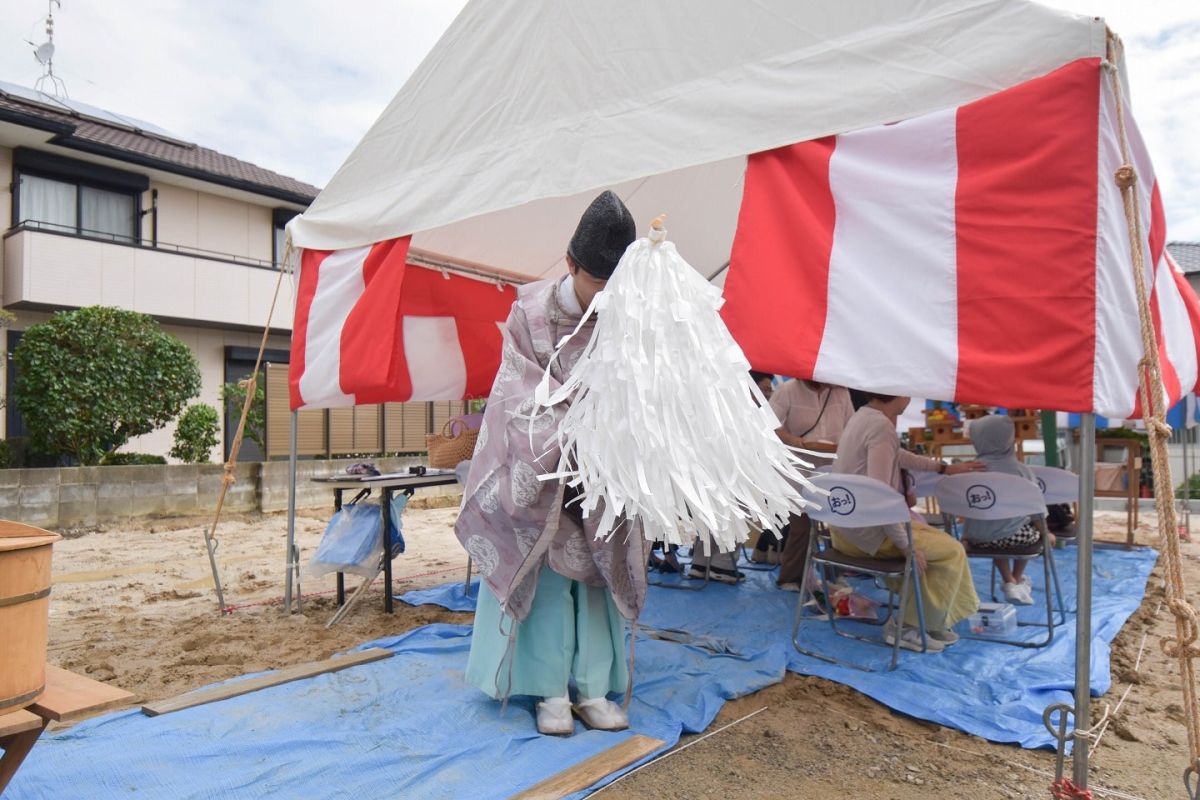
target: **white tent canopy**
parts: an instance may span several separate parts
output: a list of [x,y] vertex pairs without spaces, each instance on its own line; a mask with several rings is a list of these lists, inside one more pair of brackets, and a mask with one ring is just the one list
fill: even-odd
[[560,272],[564,238],[598,188],[615,188],[642,222],[665,211],[673,239],[698,269],[713,277],[729,258],[747,154],[960,105],[1036,77],[1077,58],[1104,56],[1104,22],[1055,11],[1024,0],[894,0],[835,4],[818,0],[767,0],[697,4],[688,0],[585,2],[581,0],[471,0],[305,214],[288,225],[296,247],[339,250],[413,234],[413,260],[441,261],[533,278]]

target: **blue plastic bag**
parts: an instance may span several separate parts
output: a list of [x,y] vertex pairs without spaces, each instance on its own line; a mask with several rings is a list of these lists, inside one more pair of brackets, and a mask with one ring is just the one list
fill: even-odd
[[[342,572],[371,578],[376,573],[383,550],[382,538],[380,534],[380,506],[375,503],[360,502],[344,506],[330,519],[316,552],[306,568],[306,577],[316,577],[333,572]],[[408,495],[400,494],[393,497],[390,510],[390,523],[392,543],[392,559],[404,552],[405,546],[402,534],[402,514],[408,500]]]

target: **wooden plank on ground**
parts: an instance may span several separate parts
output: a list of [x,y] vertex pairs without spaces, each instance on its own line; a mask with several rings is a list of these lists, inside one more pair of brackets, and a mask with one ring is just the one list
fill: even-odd
[[46,719],[60,721],[76,719],[86,714],[130,704],[135,700],[135,695],[122,689],[99,682],[74,672],[46,664],[46,690],[28,710]]
[[295,665],[254,678],[204,689],[142,706],[142,711],[150,717],[250,693],[257,690],[384,659],[393,656],[393,651],[379,648],[372,648],[362,651],[321,661]]
[[665,742],[642,735],[636,735],[571,767],[512,797],[511,800],[555,800],[580,791],[665,746]]
[[0,716],[0,739],[9,736],[35,729],[40,729],[43,724],[42,718],[24,709],[18,709]]

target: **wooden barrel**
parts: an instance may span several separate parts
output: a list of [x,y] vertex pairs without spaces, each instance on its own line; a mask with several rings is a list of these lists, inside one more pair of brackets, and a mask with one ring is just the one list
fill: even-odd
[[44,690],[48,624],[52,545],[62,536],[31,526],[8,521],[0,521],[0,653],[0,715],[7,709],[27,706]]

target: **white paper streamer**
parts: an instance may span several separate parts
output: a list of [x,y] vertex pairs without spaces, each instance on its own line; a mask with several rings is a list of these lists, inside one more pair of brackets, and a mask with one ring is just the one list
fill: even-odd
[[623,518],[640,517],[647,539],[683,545],[698,537],[707,551],[711,542],[725,553],[747,538],[752,523],[764,528],[785,525],[790,514],[813,506],[799,496],[799,486],[811,487],[800,470],[811,466],[777,438],[778,421],[749,374],[750,365],[720,318],[721,293],[683,260],[660,228],[629,246],[604,291],[596,296],[579,326],[596,314],[595,332],[561,387],[551,393],[549,369],[536,390],[535,401],[541,408],[571,401],[557,433],[562,455],[555,472],[539,475],[540,480],[560,479],[581,492],[579,502],[584,517],[591,517],[604,502],[596,537],[610,537]]

